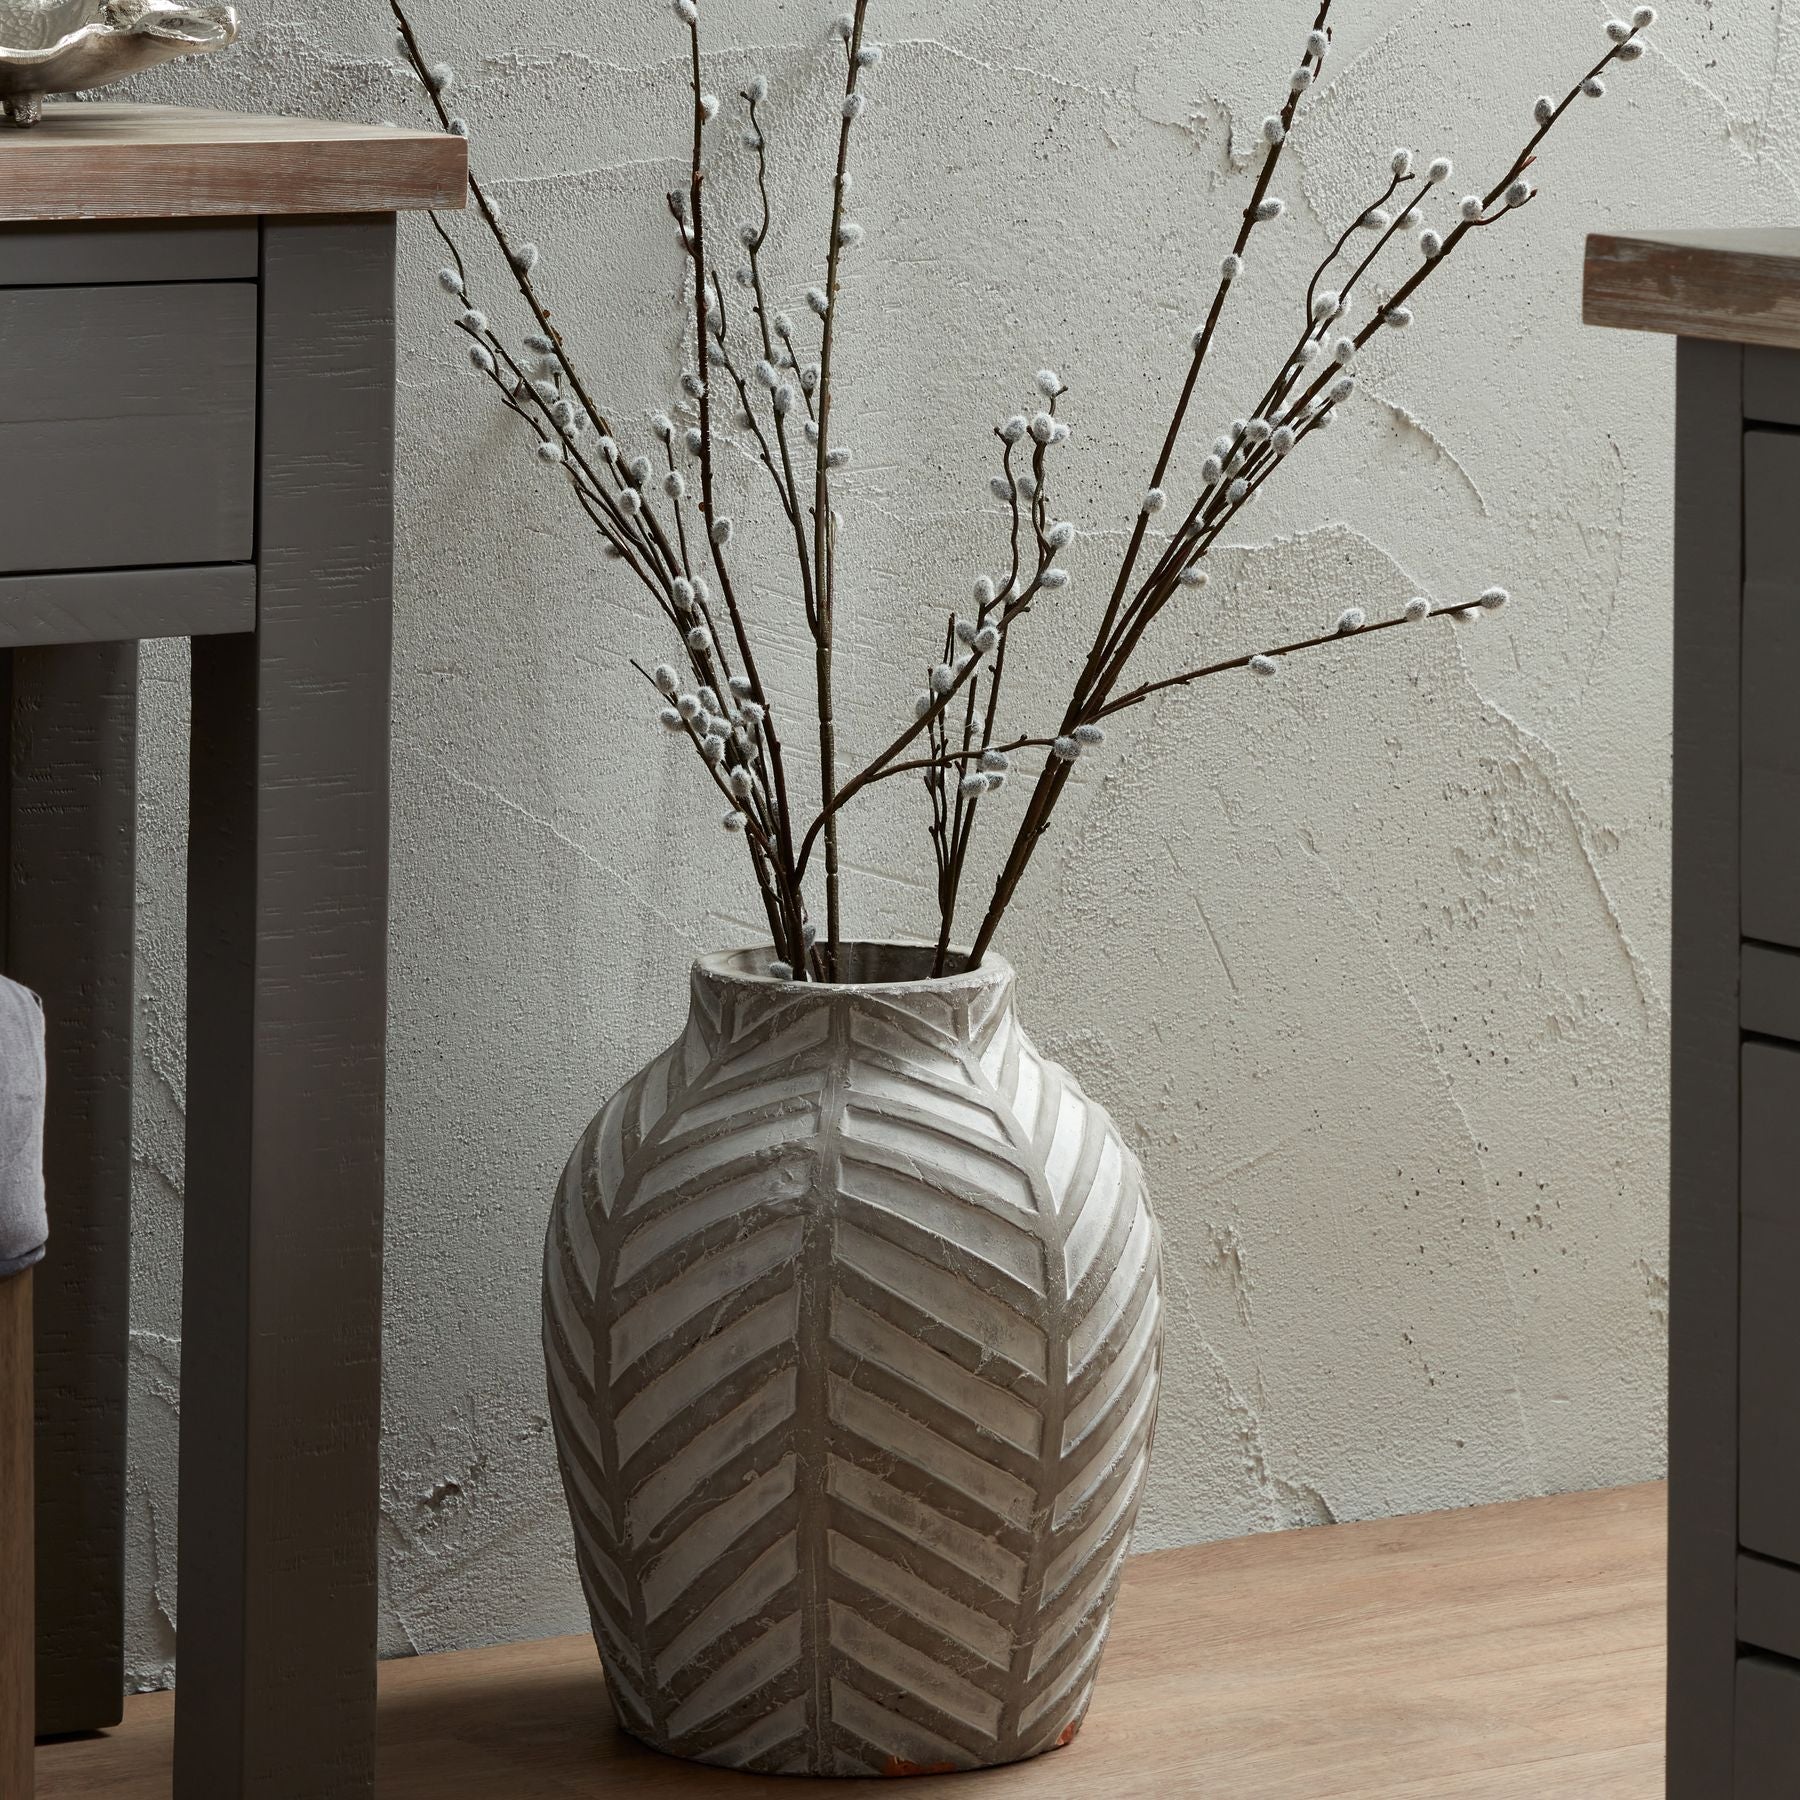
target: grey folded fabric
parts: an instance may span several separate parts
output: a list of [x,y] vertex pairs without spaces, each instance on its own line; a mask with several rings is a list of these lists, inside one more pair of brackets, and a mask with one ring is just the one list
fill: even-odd
[[45,1029],[40,1003],[28,990],[0,976],[0,1278],[15,1274],[43,1258],[48,1235],[43,1172],[44,1111],[46,1084]]

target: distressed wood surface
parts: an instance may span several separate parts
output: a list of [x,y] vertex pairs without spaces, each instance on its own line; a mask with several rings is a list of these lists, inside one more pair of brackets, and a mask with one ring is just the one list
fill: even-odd
[[0,134],[0,221],[351,213],[460,208],[466,203],[467,143],[448,134],[377,126],[172,107],[106,103],[49,102],[39,127]]
[[257,287],[248,282],[0,290],[0,573],[248,560],[254,552],[254,473],[256,446]]
[[0,577],[0,646],[25,646],[151,638],[214,635],[255,629],[258,579],[252,564],[226,564],[195,568],[158,568]]
[[1800,229],[1766,229],[1659,234],[1592,235],[1588,238],[1584,278],[1583,318],[1588,324],[1745,344],[1800,348]]
[[[1663,1490],[1652,1486],[1411,1519],[1292,1532],[1139,1558],[1128,1565],[1110,1646],[1087,1727],[1071,1747],[1033,1763],[979,1774],[913,1780],[894,1790],[909,1800],[1662,1800]],[[806,1800],[809,1795],[869,1796],[868,1782],[804,1783],[684,1765],[642,1748],[612,1725],[592,1644],[583,1638],[392,1662],[382,1668],[380,1800]],[[170,1697],[133,1699],[125,1729],[105,1740],[40,1749],[38,1800],[167,1800]]]
[[1687,339],[1678,344],[1677,370],[1671,1062],[1670,1561],[1669,1800],[1721,1800],[1718,1775],[1732,1757],[1737,1543],[1737,1381],[1738,1283],[1740,879],[1739,859],[1743,468],[1740,347]]
[[373,1789],[387,914],[395,221],[388,215],[264,222],[258,633],[195,641],[189,871],[189,1068],[180,1463],[181,1673],[176,1792],[185,1800],[351,1800]]
[[590,1613],[621,1723],[648,1743],[710,1764],[784,1774],[893,1775],[1014,1763],[1069,1742],[1084,1720],[1150,1459],[1161,1358],[1160,1237],[1136,1158],[1068,1071],[1036,1052],[1013,1008],[1013,970],[994,957],[977,973],[870,988],[797,986],[752,975],[767,953],[701,959],[685,1035],[610,1101],[570,1159],[547,1240],[544,1320],[551,1407]]
[[25,1800],[31,1793],[35,1721],[33,1515],[33,1270],[0,1278],[0,1794]]
[[12,651],[6,970],[45,1001],[49,1098],[44,1156],[53,1252],[39,1267],[36,1282],[38,1728],[44,1732],[94,1729],[119,1719],[123,1684],[123,1582],[129,1303],[137,646],[131,643]]

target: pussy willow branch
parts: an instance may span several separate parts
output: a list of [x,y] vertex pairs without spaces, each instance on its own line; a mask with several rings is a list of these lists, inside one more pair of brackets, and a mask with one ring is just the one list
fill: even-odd
[[[1294,82],[1280,114],[1281,134],[1268,148],[1250,199],[1243,211],[1231,255],[1234,261],[1225,264],[1205,322],[1197,336],[1189,368],[1149,484],[1159,490],[1170,469],[1232,285],[1239,274],[1235,263],[1249,246],[1302,97],[1325,58],[1314,50],[1315,39],[1310,35],[1299,67],[1307,79]],[[973,948],[973,958],[977,965],[984,956],[1065,787],[1072,765],[1059,763],[1046,767],[1037,780]],[[1072,730],[1084,717],[1114,624],[1136,568],[1149,527],[1149,513],[1140,511],[1092,646],[1076,682],[1064,718],[1063,731]],[[1321,0],[1312,32],[1327,34],[1332,0]]]
[[836,731],[834,703],[835,583],[835,546],[832,521],[829,460],[835,348],[848,181],[849,146],[854,117],[850,103],[858,88],[862,46],[869,0],[856,0],[846,47],[846,83],[833,185],[829,246],[819,366],[813,521],[813,562],[816,596],[814,623],[822,798],[825,826],[827,913],[826,967],[834,980],[840,966],[842,928],[837,810]]
[[[743,91],[755,142],[756,175],[761,214],[752,238],[746,245],[756,315],[765,359],[773,366],[780,366],[770,326],[761,255],[772,224],[772,211],[767,182],[766,138],[760,115],[760,102],[754,90]],[[814,572],[785,414],[778,411],[773,415],[773,426],[781,457],[781,473],[777,478],[778,487],[785,483],[784,505],[794,530],[804,606],[809,620],[816,614]],[[744,401],[746,413],[752,412],[747,394]]]
[[[684,440],[699,466],[697,498],[677,462],[674,425],[659,414],[657,432],[666,450],[667,528],[643,457],[623,458],[533,279],[534,247],[513,245],[487,189],[472,175],[471,194],[539,331],[525,345],[539,360],[523,369],[469,298],[468,269],[440,219],[432,219],[456,266],[444,283],[463,298],[475,363],[563,477],[607,553],[624,561],[681,637],[696,691],[678,694],[679,674],[664,668],[645,678],[677,706],[666,711],[732,807],[725,823],[744,833],[777,952],[799,977],[837,978],[843,966],[837,815],[861,791],[909,771],[926,774],[941,902],[935,966],[946,966],[964,872],[989,788],[972,771],[1004,782],[1014,751],[1048,749],[972,950],[983,956],[1099,723],[1174,689],[1280,658],[1413,621],[1420,613],[1370,626],[1348,614],[1334,631],[1124,688],[1128,670],[1147,633],[1259,491],[1354,390],[1344,372],[1383,325],[1407,323],[1406,302],[1469,236],[1529,202],[1533,191],[1521,178],[1551,128],[1614,61],[1639,55],[1650,8],[1607,28],[1615,43],[1558,105],[1539,101],[1538,128],[1506,172],[1414,271],[1327,362],[1322,353],[1351,296],[1450,165],[1402,193],[1414,171],[1398,157],[1384,191],[1342,232],[1310,277],[1298,342],[1276,367],[1254,412],[1216,444],[1192,507],[1167,537],[1153,526],[1232,287],[1257,226],[1280,211],[1269,190],[1303,98],[1325,63],[1332,0],[1323,0],[1283,108],[1263,125],[1268,147],[1200,331],[1141,508],[1057,733],[998,741],[999,709],[1013,627],[1041,596],[1068,584],[1053,559],[1074,528],[1050,523],[1045,450],[1068,435],[1054,417],[1061,383],[1045,372],[1051,419],[1033,422],[1029,474],[1013,475],[1023,419],[1001,431],[1012,568],[1000,587],[983,577],[972,623],[951,615],[944,654],[911,724],[848,782],[839,782],[834,690],[838,516],[832,504],[832,423],[843,255],[861,232],[847,222],[849,135],[863,108],[858,77],[881,53],[864,47],[869,0],[858,0],[840,28],[846,63],[823,291],[819,364],[800,371],[790,321],[770,311],[762,257],[772,223],[759,77],[746,91],[761,221],[743,227],[749,267],[738,276],[752,292],[772,431],[758,422],[755,388],[734,361],[724,287],[708,257],[706,129],[716,105],[703,91],[700,28],[694,0],[675,0],[688,32],[693,134],[686,195],[671,199],[691,268],[697,376],[683,378],[699,418]],[[793,536],[815,656],[820,742],[820,811],[796,846],[779,737],[726,551],[733,530],[717,511],[719,373],[733,388]],[[466,132],[443,101],[450,75],[427,60],[400,0],[389,0],[404,54],[444,129]],[[826,853],[827,933],[815,947],[803,897],[806,869],[821,841]],[[810,508],[803,498],[787,426],[799,399],[813,444]],[[1321,286],[1364,226],[1377,237],[1321,308]],[[684,507],[692,501],[707,538],[704,552],[689,537]],[[1139,568],[1153,533],[1162,545],[1147,576]],[[1037,552],[1036,574],[1026,577],[1027,530]],[[716,591],[695,570],[710,558]],[[905,754],[923,736],[929,756]],[[600,432],[597,456],[582,434]]]
[[[803,878],[815,845],[833,816],[881,776],[881,772],[942,715],[969,681],[980,671],[981,659],[972,657],[953,677],[943,694],[934,696],[933,705],[895,738],[867,766],[838,789],[829,810],[821,813],[801,842],[798,867]],[[1002,644],[1011,625],[1029,610],[1034,599],[1042,592],[1042,578],[1050,565],[1046,560],[1024,592],[1002,606],[998,628]]]
[[[1040,774],[972,949],[976,963],[985,955],[1067,785],[1074,764],[1054,761]],[[1065,731],[1082,720],[1100,717],[1146,627],[1177,590],[1179,567],[1150,583],[1156,601],[1108,656],[1105,645],[1123,588],[1117,587],[1065,720]],[[1483,211],[1485,215],[1533,162],[1539,146],[1589,83],[1598,79],[1638,37],[1635,30],[1608,50],[1539,124],[1505,174],[1485,193]],[[1438,256],[1426,259],[1353,338],[1359,351],[1453,253],[1479,222],[1464,219],[1445,238]],[[1236,504],[1229,503],[1208,525],[1203,546],[1180,567],[1191,566],[1262,485],[1259,478]],[[1340,375],[1329,365],[1287,411],[1290,418],[1312,405]],[[1146,522],[1142,517],[1127,560],[1134,564]],[[1292,106],[1284,118],[1291,126]],[[1261,479],[1276,465],[1271,461]]]
[[[1098,711],[1098,719],[1111,718],[1140,706],[1159,694],[1196,684],[1206,679],[1248,669],[1259,656],[1280,660],[1313,650],[1351,643],[1398,627],[1415,627],[1418,622],[1403,616],[1364,625],[1353,631],[1334,629],[1258,652],[1246,653],[1143,684],[1111,700]],[[941,757],[896,762],[887,766],[873,780],[884,781],[909,773],[966,768],[993,749],[1010,757],[1025,750],[1052,750],[1056,741],[1053,737],[1023,736],[990,746],[967,747],[960,754],[946,750]],[[1453,620],[1476,609],[1464,606],[1434,610],[1428,617],[1438,621]]]
[[[881,771],[923,733],[933,729],[968,683],[978,676],[983,658],[973,654],[958,668],[950,668],[950,678],[941,691],[930,690],[926,709],[855,776],[841,786],[802,840],[797,867],[803,879],[816,841],[830,825],[836,813],[881,776]],[[1037,445],[1033,454],[1034,490],[1030,507],[1039,549],[1037,570],[1023,592],[1018,589],[1018,490],[1015,484],[1012,494],[1015,540],[1014,565],[1008,583],[980,606],[979,621],[993,623],[999,639],[993,655],[1003,652],[1011,627],[1031,610],[1034,601],[1044,590],[1057,552],[1044,535],[1046,508],[1044,492],[1045,445]],[[1049,397],[1052,414],[1060,396]]]
[[784,948],[796,967],[800,962],[798,936],[803,909],[793,871],[793,841],[785,769],[780,740],[732,580],[715,504],[715,473],[708,313],[709,279],[705,245],[704,134],[707,119],[703,89],[700,34],[697,15],[689,24],[692,109],[689,227],[695,298],[694,306],[702,497],[701,512],[712,560],[738,648],[741,665],[755,701],[765,709],[763,735],[774,780],[783,913],[790,919],[790,941]]
[[[1150,488],[1161,488],[1171,467],[1235,277],[1222,271],[1206,320],[1196,340],[1189,368],[1150,480]],[[1241,260],[1260,221],[1258,216],[1279,165],[1304,90],[1293,89],[1279,114],[1282,124],[1281,140],[1269,145],[1250,198],[1243,211],[1231,255]],[[1097,642],[1109,632],[1137,564],[1148,528],[1148,515],[1139,514],[1097,635]],[[1079,718],[1089,672],[1085,667],[1071,698],[1067,719],[1071,724]],[[1327,33],[1332,0],[1321,0],[1312,30]],[[1299,67],[1313,72],[1323,65],[1323,56],[1313,57],[1310,41]]]
[[[511,239],[485,185],[472,167],[468,176],[469,190],[520,294],[544,338],[553,345],[556,358],[577,402],[596,430],[610,438],[613,430],[603,410],[596,404],[572,358],[568,357],[565,341],[533,281],[530,266]],[[443,130],[453,131],[455,123],[418,35],[399,0],[387,0],[405,56]],[[640,516],[646,541],[645,548],[652,561],[660,562],[662,579],[669,580],[677,571],[677,557],[648,505]],[[459,274],[464,272],[460,256],[456,258]],[[433,214],[440,235],[448,237]]]
[[[630,484],[639,494],[639,511],[628,515],[606,490],[576,433],[557,417],[502,344],[490,333],[485,344],[497,365],[503,360],[521,393],[529,393],[542,410],[561,448],[570,483],[585,511],[679,629],[683,626],[672,597],[676,574],[691,573],[678,506],[674,515],[679,545],[670,542],[639,482]],[[777,836],[782,848],[752,849],[755,872],[766,901],[774,898],[787,929],[774,932],[779,947],[785,937],[797,948],[803,907],[793,873],[792,845],[774,711],[760,687],[748,638],[726,574],[720,574],[738,646],[765,713],[758,754],[767,756],[774,770],[778,802]],[[483,182],[471,171],[470,192],[544,340],[552,345],[558,370],[588,421],[610,441],[613,434],[608,419],[593,399],[531,275],[530,262],[513,243]],[[404,52],[444,130],[455,129],[440,83],[400,0],[389,0]],[[698,681],[724,693],[731,674],[709,614],[702,609],[719,666],[713,664],[712,653],[687,652]],[[466,263],[435,214],[432,224],[449,247],[464,292],[468,289]],[[496,369],[490,372],[510,404],[544,440],[546,433],[499,381]],[[697,302],[699,335],[705,352],[704,300]],[[610,470],[621,494],[627,485],[614,462]],[[594,515],[597,506],[611,530]]]
[[[545,337],[557,346],[560,355],[563,339],[547,308],[535,289],[529,269],[520,266],[520,260],[484,185],[472,169],[469,174],[469,190],[513,274],[520,293]],[[453,122],[420,41],[400,0],[387,0],[409,60],[444,131],[451,131]],[[609,436],[613,433],[606,416],[588,393],[576,368],[563,359],[574,395],[597,430]]]

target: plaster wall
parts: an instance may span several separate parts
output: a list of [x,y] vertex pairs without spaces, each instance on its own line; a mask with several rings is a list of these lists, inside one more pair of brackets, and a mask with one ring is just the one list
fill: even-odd
[[[1153,671],[1323,628],[1352,602],[1382,616],[1417,591],[1446,602],[1502,580],[1516,605],[1473,631],[1435,624],[1168,699],[1138,714],[1084,769],[1006,935],[1033,1035],[1086,1078],[1141,1151],[1167,1232],[1169,1371],[1142,1547],[1651,1478],[1664,1466],[1671,347],[1578,324],[1581,239],[1588,229],[1787,221],[1800,186],[1799,36],[1771,0],[1672,0],[1649,55],[1551,140],[1535,204],[1475,242],[1425,290],[1413,330],[1381,341],[1337,433],[1308,447],[1231,535],[1209,592],[1158,631]],[[404,1654],[583,1627],[544,1405],[536,1323],[539,1243],[556,1172],[598,1102],[677,1030],[692,955],[756,936],[760,911],[691,765],[657,729],[627,658],[665,652],[644,599],[598,563],[565,499],[467,368],[432,274],[443,258],[421,220],[402,237],[391,1113],[382,1644]],[[1071,599],[1035,618],[1016,652],[1023,723],[1053,711],[1117,555],[1246,184],[1258,121],[1279,102],[1312,10],[1294,0],[1170,7],[1147,0],[874,0],[874,31],[889,47],[857,145],[857,211],[870,233],[848,276],[842,735],[872,750],[905,714],[946,609],[1000,553],[989,435],[1049,362],[1073,385],[1056,509],[1079,524]],[[682,273],[660,196],[681,178],[681,39],[658,3],[417,0],[418,24],[460,71],[477,154],[521,232],[545,245],[544,283],[619,419],[639,420],[674,397]],[[1391,144],[1457,157],[1456,194],[1510,161],[1539,92],[1562,88],[1600,53],[1602,9],[1565,0],[1339,0],[1335,51],[1281,172],[1288,217],[1259,234],[1202,395],[1197,446],[1259,391],[1313,261],[1379,185]],[[160,1684],[173,1670],[182,1075],[179,874],[183,656],[162,645],[147,660],[130,1605],[133,1679]],[[417,118],[376,0],[254,4],[236,54],[141,84],[145,96],[370,118]],[[721,94],[766,69],[781,222],[770,253],[789,306],[817,276],[832,86],[825,0],[702,0]],[[928,930],[923,796],[899,785],[846,820],[851,914],[867,936]],[[737,503],[776,688],[800,695],[809,670],[793,577],[760,499]]]

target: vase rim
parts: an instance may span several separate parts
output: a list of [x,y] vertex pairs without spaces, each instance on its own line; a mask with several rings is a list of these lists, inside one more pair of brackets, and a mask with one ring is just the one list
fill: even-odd
[[[1010,963],[990,950],[979,967],[964,967],[940,977],[900,973],[838,983],[799,982],[770,975],[765,969],[776,958],[772,946],[761,945],[700,956],[693,966],[698,977],[768,990],[787,990],[820,998],[880,994],[888,997],[990,990],[1013,979],[1014,971]],[[851,940],[841,946],[847,958],[877,969],[887,966],[900,970],[917,961],[928,970],[935,953],[932,945],[899,941]],[[967,950],[953,950],[952,957],[967,960]]]

